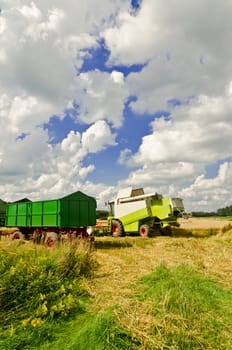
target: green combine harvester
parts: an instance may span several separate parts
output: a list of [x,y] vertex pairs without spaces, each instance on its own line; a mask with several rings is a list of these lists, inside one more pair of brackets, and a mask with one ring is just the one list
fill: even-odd
[[131,187],[119,191],[118,195],[115,199],[108,202],[110,209],[110,215],[108,219],[108,229],[114,237],[123,236],[127,234],[138,233],[143,237],[147,237],[152,236],[158,233],[159,234],[167,235],[171,234],[171,226],[179,226],[177,218],[181,216],[184,211],[183,202],[181,198],[168,198],[156,193],[145,194],[143,189],[132,189]]

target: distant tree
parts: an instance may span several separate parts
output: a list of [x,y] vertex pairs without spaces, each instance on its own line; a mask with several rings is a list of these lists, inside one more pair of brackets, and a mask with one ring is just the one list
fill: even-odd
[[1,199],[0,200],[0,226],[4,226],[5,222],[5,218],[6,208],[7,203]]
[[101,219],[103,220],[107,219],[107,218],[109,214],[109,212],[105,210],[97,210],[96,213],[96,217],[97,219]]
[[200,211],[198,212],[192,212],[192,216],[195,217],[208,217],[217,216],[219,215],[215,212],[206,212]]
[[232,205],[221,208],[220,208],[215,212],[206,212],[200,211],[196,212],[192,212],[192,216],[195,217],[203,217],[220,216],[232,216]]
[[217,215],[220,216],[232,216],[232,205],[230,206],[228,206],[224,208],[221,208],[217,210]]

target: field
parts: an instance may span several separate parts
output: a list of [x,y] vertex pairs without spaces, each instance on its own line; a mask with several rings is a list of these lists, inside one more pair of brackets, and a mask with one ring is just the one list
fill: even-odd
[[212,228],[217,229],[221,229],[230,223],[230,220],[223,218],[190,218],[188,219],[179,219],[179,222],[181,226],[181,228],[186,229],[208,229]]
[[[163,237],[159,236],[149,239],[137,237],[114,238],[108,237],[97,237],[94,250],[90,254],[94,262],[92,266],[92,273],[87,275],[83,274],[79,279],[82,288],[88,296],[88,301],[81,313],[76,312],[72,313],[70,318],[61,320],[54,323],[54,334],[48,339],[42,336],[36,347],[26,342],[20,342],[23,332],[29,331],[24,329],[15,334],[9,334],[1,345],[1,349],[58,349],[98,350],[125,349],[147,350],[158,349],[232,349],[232,235],[230,221],[224,220],[192,218],[180,221],[181,227],[175,230],[172,237]],[[31,340],[36,329],[32,329]],[[68,262],[72,264],[69,254]],[[48,322],[44,318],[44,325]],[[6,245],[5,240],[1,245]]]

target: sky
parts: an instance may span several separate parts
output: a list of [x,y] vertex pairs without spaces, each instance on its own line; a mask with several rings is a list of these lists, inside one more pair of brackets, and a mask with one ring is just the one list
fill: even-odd
[[179,197],[183,199],[186,211],[213,211],[232,204],[232,0],[203,0],[87,0],[83,1],[71,0],[0,0],[0,199],[12,201],[27,197],[32,200],[59,198],[78,190],[97,198],[98,209],[107,209],[104,203],[116,196],[118,190],[126,187],[143,188],[146,193],[156,192],[169,197]]

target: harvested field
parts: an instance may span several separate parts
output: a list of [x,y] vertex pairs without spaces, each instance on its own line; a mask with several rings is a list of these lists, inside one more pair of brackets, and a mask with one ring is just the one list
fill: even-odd
[[[93,309],[100,311],[117,306],[115,309],[115,315],[119,322],[138,339],[142,342],[146,341],[148,346],[140,349],[164,349],[163,345],[155,345],[151,342],[155,339],[149,335],[149,330],[152,324],[159,321],[153,319],[152,312],[152,304],[147,301],[141,302],[134,299],[134,287],[140,278],[151,273],[160,266],[165,266],[169,269],[174,269],[183,266],[188,266],[195,271],[210,279],[226,290],[231,291],[232,281],[232,232],[231,228],[224,234],[221,229],[229,224],[229,221],[222,221],[210,219],[190,219],[183,222],[180,235],[169,237],[158,236],[153,238],[129,237],[122,238],[100,237],[96,239],[95,252],[98,263],[95,274],[91,280],[86,282],[85,286],[92,297],[93,301]],[[196,230],[202,234],[189,236],[183,228],[184,225],[193,232]],[[216,230],[217,234],[203,236],[209,229]],[[205,349],[211,349],[211,345],[207,345]],[[173,347],[174,350],[179,347]]]
[[[230,288],[232,285],[232,230],[225,234],[221,230],[232,222],[225,220],[191,218],[187,220],[183,219],[180,220],[180,235],[169,237],[158,236],[154,238],[127,237],[123,238],[101,237],[96,237],[96,254],[99,265],[95,276],[88,288],[90,292],[97,300],[97,304],[102,307],[112,303],[122,302],[129,290],[128,285],[144,275],[150,273],[154,268],[163,263],[170,267],[182,264],[188,264],[199,270],[203,271],[210,276],[216,277],[218,281]],[[208,229],[213,229],[216,234],[208,237]],[[189,236],[188,231],[197,232],[196,237],[195,235]]]
[[228,220],[221,219],[215,218],[196,218],[182,219],[182,218],[177,221],[180,223],[180,227],[184,229],[209,229],[211,228],[222,229],[222,228],[230,223],[232,224],[232,222]]

